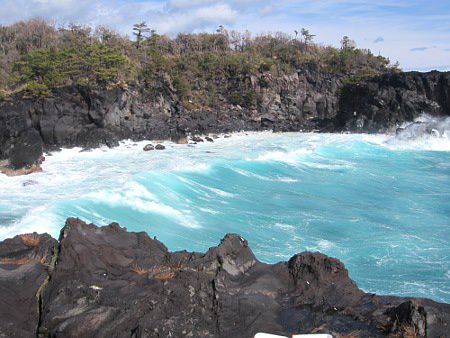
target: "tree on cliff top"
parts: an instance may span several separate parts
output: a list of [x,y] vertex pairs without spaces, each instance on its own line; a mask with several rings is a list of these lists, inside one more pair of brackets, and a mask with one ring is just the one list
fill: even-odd
[[304,40],[305,45],[307,45],[312,41],[315,36],[316,35],[310,34],[310,33],[308,29],[302,28],[301,30],[301,34]]
[[364,74],[375,74],[385,71],[389,60],[352,46],[349,38],[343,39],[343,48],[317,45],[312,41],[314,36],[305,28],[301,29],[302,41],[285,33],[252,35],[248,32],[227,31],[222,25],[215,33],[179,34],[175,37],[155,34],[144,22],[133,25],[134,41],[103,26],[94,29],[90,26],[71,24],[66,27],[56,28],[54,24],[39,20],[30,20],[9,26],[0,26],[0,89],[11,91],[31,88],[35,91],[45,93],[58,86],[78,84],[92,87],[101,86],[111,86],[130,81],[146,85],[154,94],[161,90],[175,90],[183,100],[200,108],[213,102],[220,102],[215,95],[240,105],[253,105],[257,94],[254,89],[255,82],[269,87],[268,75],[275,76],[291,74],[305,68],[332,73],[345,77],[364,70]]
[[150,28],[148,28],[145,22],[140,22],[142,23],[134,24],[133,29],[133,33],[136,37],[136,47],[138,50],[140,46],[143,41],[148,37],[147,34],[151,32]]

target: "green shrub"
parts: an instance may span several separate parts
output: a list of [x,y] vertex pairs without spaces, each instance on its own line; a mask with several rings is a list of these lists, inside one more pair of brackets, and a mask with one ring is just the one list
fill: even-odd
[[31,81],[26,84],[26,89],[36,96],[44,96],[49,94],[49,88],[44,84],[39,83],[36,81]]

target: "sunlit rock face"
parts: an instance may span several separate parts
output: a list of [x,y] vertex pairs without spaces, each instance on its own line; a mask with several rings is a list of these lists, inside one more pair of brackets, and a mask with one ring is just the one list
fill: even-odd
[[[272,265],[262,263],[255,258],[245,239],[235,234],[226,235],[218,246],[201,253],[182,251],[170,253],[163,244],[144,233],[128,232],[116,223],[100,228],[73,218],[68,219],[57,242],[46,235],[22,235],[0,243],[0,299],[22,311],[3,313],[0,333],[9,336],[52,336],[56,335],[71,336],[161,336],[226,337],[241,335],[250,337],[260,331],[282,334],[309,332],[326,332],[334,334],[356,332],[361,336],[379,337],[391,334],[401,334],[412,328],[422,337],[437,337],[446,333],[450,317],[450,305],[438,303],[425,299],[386,297],[363,293],[348,276],[348,272],[340,261],[318,253],[303,252],[284,262]],[[27,281],[27,288],[18,288],[18,281]]]

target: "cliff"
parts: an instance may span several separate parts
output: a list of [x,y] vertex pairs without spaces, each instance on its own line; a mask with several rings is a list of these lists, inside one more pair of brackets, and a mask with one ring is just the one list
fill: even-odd
[[450,321],[450,305],[423,299],[379,296],[362,292],[349,277],[348,272],[339,260],[317,253],[305,252],[295,255],[287,262],[270,265],[257,261],[246,240],[237,235],[227,234],[217,247],[210,248],[206,253],[186,252],[171,252],[158,240],[149,238],[147,234],[128,232],[115,223],[99,228],[76,219],[68,219],[57,242],[47,235],[29,234],[0,242],[0,336],[11,337],[51,336],[78,337],[86,336],[115,337],[251,337],[258,331],[282,334],[320,332],[332,333],[336,337],[347,334],[360,337],[404,336],[425,337],[443,337],[447,335]]
[[421,113],[426,113],[434,115],[450,115],[450,72],[443,73],[434,71],[427,73],[412,72],[406,73],[386,73],[378,77],[369,79],[357,84],[350,84],[343,87],[339,100],[339,112],[335,120],[338,129],[345,129],[353,131],[370,132],[382,131],[406,121],[411,121]]
[[[254,104],[246,108],[228,103],[218,93],[218,99],[223,101],[219,109],[203,108],[186,108],[169,80],[162,79],[158,90],[132,84],[101,90],[96,90],[78,86],[72,86],[55,89],[51,95],[36,97],[23,92],[5,98],[0,103],[0,159],[7,159],[11,167],[16,169],[39,163],[43,150],[74,146],[93,147],[103,144],[114,147],[120,139],[175,139],[186,134],[229,132],[242,130],[309,131],[317,130],[324,131],[382,132],[414,118],[424,112],[432,114],[449,114],[450,100],[450,72],[413,73],[390,72],[371,78],[355,79],[324,73],[313,68],[303,68],[290,75],[274,76],[266,72],[257,77],[250,76],[251,91],[257,98]],[[222,84],[222,88],[228,88],[228,84]]]

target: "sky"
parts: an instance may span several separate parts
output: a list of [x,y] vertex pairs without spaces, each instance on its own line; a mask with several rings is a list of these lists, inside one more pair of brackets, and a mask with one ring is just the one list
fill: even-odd
[[23,19],[36,17],[54,20],[59,26],[73,22],[93,25],[104,24],[124,34],[131,35],[133,23],[144,21],[159,33],[173,35],[183,32],[214,31],[220,24],[230,30],[250,31],[255,34],[281,31],[291,34],[304,27],[314,34],[316,43],[338,46],[342,36],[347,35],[356,41],[358,47],[371,49],[373,53],[389,57],[392,63],[399,61],[401,69],[425,71],[434,69],[441,70],[450,70],[450,0],[399,0],[393,1],[381,0],[233,0],[101,0],[0,0],[0,25],[7,25]]

